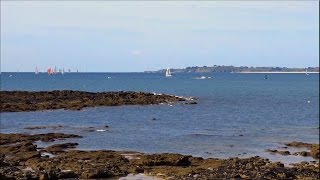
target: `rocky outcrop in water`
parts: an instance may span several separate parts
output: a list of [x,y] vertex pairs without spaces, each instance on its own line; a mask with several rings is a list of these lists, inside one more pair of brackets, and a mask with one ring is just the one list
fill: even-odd
[[0,112],[9,112],[30,111],[47,110],[56,109],[79,110],[85,107],[108,106],[131,105],[145,105],[165,103],[172,103],[180,101],[187,101],[183,98],[169,95],[161,94],[159,95],[151,93],[139,92],[101,92],[97,93],[89,92],[76,91],[66,90],[60,91],[43,91],[39,92],[17,91],[0,91],[0,99],[1,107]]
[[[103,150],[91,151],[86,151],[74,150],[78,143],[72,143],[56,144],[39,150],[33,141],[52,141],[63,138],[79,138],[80,136],[68,134],[61,134],[51,133],[49,134],[38,134],[34,135],[16,134],[0,134],[1,143],[0,148],[0,179],[40,179],[44,180],[51,179],[65,179],[70,178],[91,179],[115,177],[125,176],[130,173],[142,173],[167,179],[184,179],[188,180],[199,179],[319,179],[319,161],[314,165],[303,163],[296,164],[292,167],[285,167],[284,164],[277,162],[271,162],[258,156],[244,159],[237,158],[221,159],[215,159],[211,158],[207,159],[177,154],[166,153],[160,154],[145,154],[133,152],[124,152]],[[49,152],[54,155],[43,155]]]
[[318,144],[314,144],[299,142],[294,141],[290,143],[285,144],[287,145],[285,146],[300,148],[306,148],[310,150],[310,152],[306,152],[304,151],[295,153],[295,155],[310,156],[311,156],[316,159],[319,159],[320,157],[320,145]]

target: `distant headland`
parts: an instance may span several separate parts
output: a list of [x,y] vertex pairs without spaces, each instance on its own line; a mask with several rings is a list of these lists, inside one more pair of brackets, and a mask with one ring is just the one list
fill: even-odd
[[[203,67],[198,66],[190,67],[179,69],[171,69],[172,74],[173,73],[319,73],[319,67],[296,68],[278,67],[254,67],[242,66],[238,67],[234,66],[215,65],[211,67],[207,66],[201,66]],[[144,72],[151,73],[163,73],[167,70],[165,69],[160,69],[162,70],[152,71],[146,71]]]

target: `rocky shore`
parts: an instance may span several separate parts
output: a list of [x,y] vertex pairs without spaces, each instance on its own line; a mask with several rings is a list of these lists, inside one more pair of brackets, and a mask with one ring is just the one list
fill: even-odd
[[[51,133],[47,134],[37,134],[33,135],[19,134],[0,134],[0,179],[50,179],[79,178],[90,179],[99,178],[116,178],[125,176],[131,173],[143,173],[147,175],[159,177],[165,179],[268,179],[319,179],[319,164],[318,160],[315,164],[303,163],[295,164],[290,167],[285,167],[281,162],[272,162],[257,156],[243,159],[238,158],[220,159],[193,157],[188,155],[172,154],[167,153],[159,154],[146,154],[134,152],[127,152],[100,150],[94,151],[83,151],[73,149],[79,144],[73,143],[55,144],[44,148],[40,148],[35,145],[35,141],[41,141],[50,142],[58,139],[77,138],[81,138],[81,136],[72,134]],[[320,153],[315,151],[320,144],[309,144],[296,142],[292,142],[287,145],[310,147],[311,155]]]
[[0,112],[9,112],[30,111],[47,110],[56,109],[79,110],[86,107],[105,106],[133,105],[144,105],[166,103],[172,103],[180,101],[186,101],[186,99],[170,95],[160,94],[147,93],[143,92],[125,92],[121,91],[117,92],[101,92],[97,93],[77,91],[65,90],[60,91],[43,91],[39,92],[17,91],[0,91],[0,101],[1,107]]
[[292,153],[290,151],[286,150],[282,151],[283,150],[270,149],[265,150],[273,154],[289,155],[302,156],[310,156],[316,159],[319,159],[320,157],[320,149],[319,144],[312,144],[300,142],[293,141],[295,142],[286,143],[284,148],[292,147],[297,148],[306,148],[310,151],[300,151]]

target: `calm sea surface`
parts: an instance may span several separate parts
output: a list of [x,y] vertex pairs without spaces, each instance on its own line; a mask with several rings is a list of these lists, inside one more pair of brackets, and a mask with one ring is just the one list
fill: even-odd
[[[55,132],[74,133],[84,136],[84,138],[68,140],[79,143],[79,149],[100,149],[127,150],[151,153],[170,152],[206,157],[218,157],[222,158],[238,156],[245,157],[258,155],[277,161],[292,162],[311,159],[293,156],[283,157],[267,153],[264,149],[278,149],[284,146],[284,142],[299,141],[314,143],[319,142],[319,74],[269,74],[268,79],[264,80],[264,74],[231,74],[227,73],[217,74],[204,74],[212,79],[195,79],[203,74],[173,74],[173,78],[165,78],[163,74],[133,73],[67,73],[63,75],[54,75],[27,73],[1,73],[1,90],[23,90],[27,91],[60,90],[66,89],[97,92],[102,91],[141,91],[170,94],[187,97],[194,97],[198,99],[198,104],[194,105],[177,104],[172,106],[166,105],[131,106],[87,108],[81,111],[72,111],[62,110],[35,112],[1,113],[1,133],[8,133],[15,132],[32,134],[37,133]],[[38,130],[23,129],[28,126],[44,126],[54,126]],[[88,127],[92,127],[96,130],[103,130],[106,125],[110,127],[105,131],[87,132]],[[62,124],[60,128],[54,127]]]

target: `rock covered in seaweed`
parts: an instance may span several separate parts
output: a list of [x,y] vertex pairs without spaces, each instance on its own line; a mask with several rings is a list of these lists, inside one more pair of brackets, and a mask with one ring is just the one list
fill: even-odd
[[187,100],[181,97],[163,94],[159,94],[140,92],[125,92],[121,91],[117,92],[98,92],[98,93],[78,91],[65,90],[57,91],[42,91],[38,92],[18,91],[0,91],[0,99],[1,107],[0,112],[8,112],[31,111],[57,109],[80,110],[85,107],[106,106],[133,105],[145,105],[165,103],[172,103],[180,101],[185,101]]

